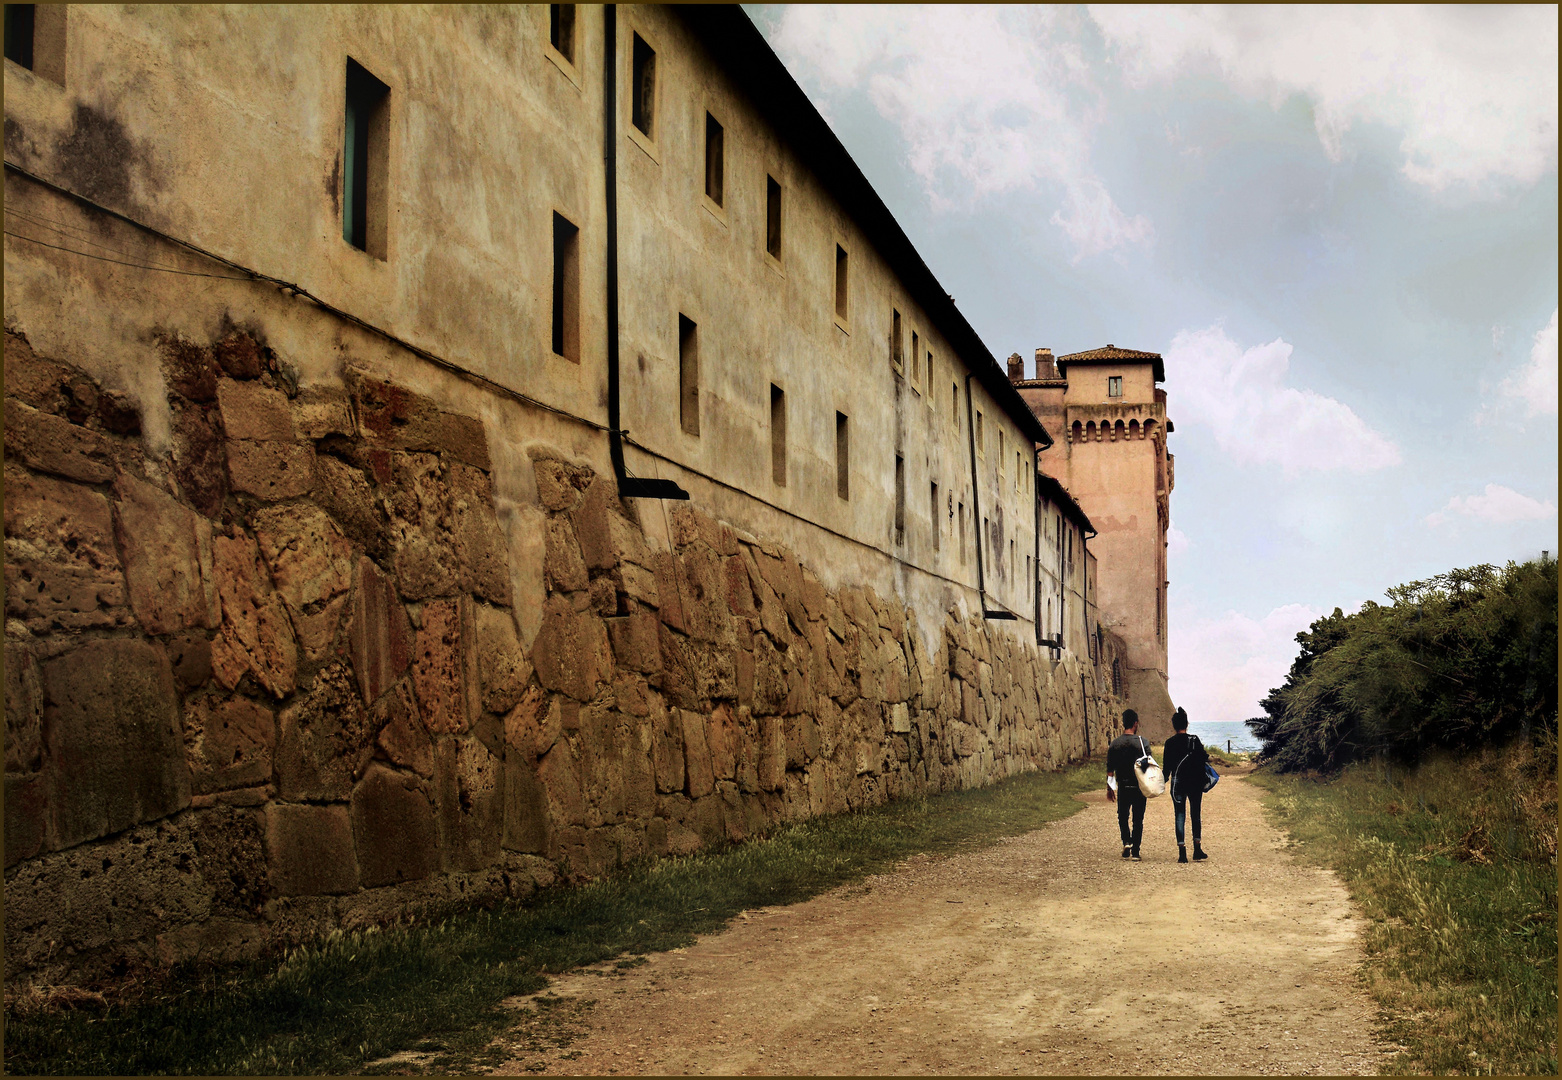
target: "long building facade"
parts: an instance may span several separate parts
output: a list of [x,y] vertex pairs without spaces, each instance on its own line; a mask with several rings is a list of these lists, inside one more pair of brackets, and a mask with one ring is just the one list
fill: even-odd
[[6,951],[9,974],[53,978],[130,952],[158,959],[245,955],[329,929],[600,874],[618,864],[759,834],[776,822],[989,782],[1099,751],[1122,708],[1112,665],[1130,646],[1100,631],[1087,512],[1036,465],[1058,436],[1029,408],[849,157],[739,9],[551,5],[508,9],[39,7],[27,51],[8,39],[5,69]]

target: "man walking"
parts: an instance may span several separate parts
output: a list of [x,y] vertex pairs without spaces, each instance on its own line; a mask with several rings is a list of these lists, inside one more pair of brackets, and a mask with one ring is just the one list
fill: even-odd
[[[1148,752],[1146,744],[1137,734],[1139,719],[1134,709],[1126,709],[1123,714],[1124,733],[1113,740],[1108,749],[1107,762],[1108,776],[1116,779],[1116,800],[1122,844],[1122,859],[1140,860],[1140,849],[1147,798],[1140,789],[1134,766],[1136,760]],[[1113,801],[1114,792],[1108,785],[1108,800]],[[1130,814],[1132,823],[1130,832]]]
[[1188,731],[1189,723],[1185,710],[1179,707],[1174,714],[1172,723],[1175,733],[1164,745],[1164,768],[1170,779],[1170,788],[1174,809],[1174,828],[1179,851],[1178,863],[1188,863],[1185,839],[1185,812],[1191,811],[1191,828],[1195,862],[1209,858],[1201,847],[1201,805],[1208,754],[1200,739]]

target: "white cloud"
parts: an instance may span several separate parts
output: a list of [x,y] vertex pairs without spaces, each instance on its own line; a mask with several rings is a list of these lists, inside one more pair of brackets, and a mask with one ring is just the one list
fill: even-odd
[[1174,525],[1169,525],[1167,532],[1167,550],[1169,558],[1175,558],[1185,553],[1191,546],[1190,538]]
[[1299,649],[1294,636],[1326,613],[1302,604],[1287,604],[1256,620],[1233,610],[1216,619],[1193,620],[1187,627],[1174,611],[1169,642],[1170,687],[1174,701],[1196,721],[1221,721],[1244,720],[1259,714],[1258,700],[1282,683]]
[[1079,45],[1079,17],[1068,10],[1052,8],[824,6],[798,5],[783,9],[772,43],[797,78],[828,106],[850,92],[864,90],[876,110],[898,128],[908,147],[907,166],[921,182],[934,210],[965,209],[993,196],[1041,187],[1061,194],[1062,204],[1050,219],[1074,244],[1074,260],[1150,242],[1154,234],[1148,219],[1123,213],[1090,165],[1092,132],[1099,119],[1093,78]]
[[1348,405],[1312,391],[1285,385],[1292,347],[1280,339],[1244,350],[1216,326],[1201,331],[1179,331],[1165,355],[1167,369],[1175,372],[1177,387],[1175,410],[1178,420],[1208,428],[1220,449],[1240,465],[1279,464],[1288,476],[1307,470],[1345,470],[1359,472],[1400,464],[1400,451],[1391,440],[1370,428]]
[[1502,485],[1488,484],[1481,495],[1455,496],[1439,511],[1427,516],[1426,523],[1437,528],[1457,518],[1466,518],[1490,524],[1509,524],[1517,522],[1545,520],[1556,516],[1556,507],[1552,502],[1533,499]]
[[1528,416],[1546,414],[1555,415],[1558,410],[1558,311],[1554,310],[1548,325],[1535,333],[1528,363],[1518,371],[1503,380],[1498,389],[1504,396],[1522,402]]
[[1558,15],[1556,6],[1384,6],[1258,7],[1213,5],[1145,8],[1107,5],[1089,10],[1131,81],[1139,86],[1212,70],[1240,92],[1268,98],[1277,108],[1291,94],[1303,94],[1313,103],[1316,132],[1330,160],[1341,160],[1350,128],[1359,123],[1385,124],[1401,133],[1402,172],[1410,181],[1432,189],[1496,190],[1511,183],[1529,185],[1557,167]]

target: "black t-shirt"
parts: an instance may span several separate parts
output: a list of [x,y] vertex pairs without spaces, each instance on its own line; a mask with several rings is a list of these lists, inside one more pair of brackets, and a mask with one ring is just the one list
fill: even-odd
[[1198,736],[1185,732],[1172,735],[1164,745],[1164,771],[1169,783],[1175,778],[1179,798],[1185,793],[1202,792],[1204,768],[1209,759],[1207,751]]
[[1137,735],[1124,733],[1113,740],[1109,747],[1107,758],[1107,771],[1116,776],[1119,790],[1138,791],[1138,780],[1133,768],[1134,761],[1149,752],[1149,742]]

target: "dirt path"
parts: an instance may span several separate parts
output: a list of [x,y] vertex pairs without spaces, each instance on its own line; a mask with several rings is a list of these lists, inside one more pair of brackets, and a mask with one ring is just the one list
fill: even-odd
[[1100,793],[1086,797],[1087,809],[1065,821],[973,854],[910,860],[896,871],[791,907],[749,911],[728,930],[625,971],[609,964],[560,977],[548,993],[566,999],[544,1008],[569,1014],[585,1033],[566,1050],[518,1051],[499,1073],[693,1073],[1372,1074],[1389,1049],[1373,1041],[1371,1006],[1355,983],[1358,924],[1344,890],[1330,873],[1303,866],[1281,850],[1282,837],[1263,821],[1257,788],[1231,776],[1206,798],[1204,832],[1213,858],[1202,864],[1177,865],[1169,797],[1150,801],[1143,863],[1120,860],[1114,810]]

